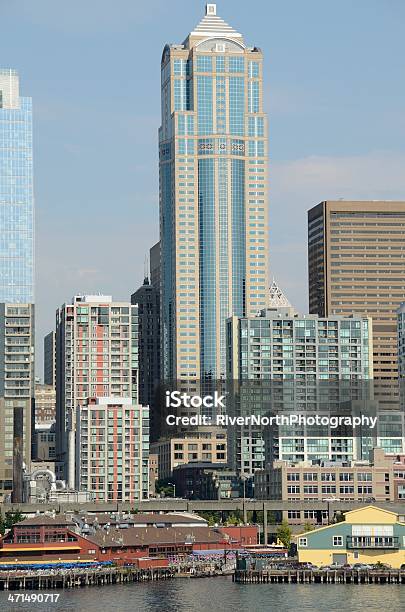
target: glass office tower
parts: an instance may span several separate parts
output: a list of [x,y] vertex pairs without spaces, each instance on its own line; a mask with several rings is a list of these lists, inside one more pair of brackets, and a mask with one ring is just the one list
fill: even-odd
[[268,283],[267,158],[267,119],[263,111],[262,54],[259,48],[246,46],[242,36],[216,15],[216,4],[207,4],[205,17],[182,44],[166,45],[163,51],[161,66],[161,88],[162,122],[159,134],[160,178],[160,222],[163,356],[165,377],[184,380],[203,379],[216,379],[226,376],[226,320],[230,315],[252,316],[267,305]]
[[34,209],[32,155],[32,105],[31,98],[19,97],[19,77],[15,70],[0,69],[0,303],[34,303]]

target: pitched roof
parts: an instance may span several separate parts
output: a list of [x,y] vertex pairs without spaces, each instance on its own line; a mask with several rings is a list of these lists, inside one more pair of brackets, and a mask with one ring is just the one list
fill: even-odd
[[216,4],[206,4],[206,12],[203,18],[191,33],[191,36],[225,37],[230,38],[235,38],[243,40],[242,34],[238,33],[235,29],[228,24],[220,17],[216,13]]
[[139,513],[128,516],[104,513],[96,514],[81,514],[75,516],[90,525],[106,525],[107,523],[111,525],[124,524],[134,525],[141,524],[164,524],[168,523],[172,524],[189,523],[199,523],[203,526],[207,524],[207,521],[199,515],[190,513],[161,513],[155,512],[153,513]]
[[49,525],[53,526],[60,525],[72,525],[72,520],[68,519],[63,515],[57,515],[54,517],[49,515],[42,514],[36,515],[30,518],[27,518],[15,524],[18,526],[45,526]]
[[286,296],[276,282],[274,278],[269,289],[270,295],[270,301],[269,306],[270,308],[291,307],[291,304]]
[[155,544],[192,543],[214,543],[223,542],[224,537],[207,527],[198,527],[162,528],[152,527],[148,528],[136,527],[131,527],[125,530],[117,529],[110,529],[108,532],[104,530],[99,530],[94,534],[86,536],[87,539],[102,547],[139,546],[147,546]]
[[[377,510],[385,514],[394,515],[397,519],[397,524],[403,525],[404,523],[399,522],[399,516],[397,513],[372,505],[367,505],[356,509],[344,512],[344,522],[351,522],[346,518],[350,515],[372,509]],[[336,527],[340,523],[331,523],[333,524],[323,526],[306,532],[302,532],[293,536],[296,538],[301,537],[305,537],[312,534],[323,530],[330,529]]]

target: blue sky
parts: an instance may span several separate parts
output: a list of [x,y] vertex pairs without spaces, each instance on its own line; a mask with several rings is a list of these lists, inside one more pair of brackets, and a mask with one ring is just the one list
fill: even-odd
[[[160,121],[160,57],[165,42],[181,42],[204,14],[204,1],[71,0],[59,3],[52,0],[0,0],[0,67],[12,67],[20,72],[22,93],[33,97],[34,113],[37,268],[37,307],[38,371],[42,372],[42,336],[53,327],[56,307],[80,291],[109,293],[126,300],[142,281],[145,254],[158,237],[158,175],[157,132]],[[294,304],[303,311],[307,311],[306,210],[324,198],[405,199],[405,2],[401,0],[258,0],[251,2],[220,0],[217,13],[244,34],[247,44],[260,46],[265,53],[265,104],[270,120],[270,213],[271,271]]]

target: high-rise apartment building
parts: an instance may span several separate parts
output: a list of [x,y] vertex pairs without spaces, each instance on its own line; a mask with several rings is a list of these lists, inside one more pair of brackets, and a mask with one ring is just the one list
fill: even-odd
[[75,475],[75,446],[76,412],[77,406],[84,406],[90,397],[107,397],[130,398],[134,405],[138,405],[138,308],[126,302],[113,302],[111,296],[95,295],[79,295],[74,297],[72,303],[63,305],[56,313],[56,442],[58,460],[65,464],[65,474],[70,486],[74,487]]
[[30,466],[31,456],[31,435],[33,425],[34,388],[35,384],[34,371],[34,306],[30,304],[4,304],[0,305],[0,501],[13,490],[13,495],[17,493],[16,501],[22,501],[17,498],[22,493],[15,490],[20,488],[22,481],[22,462]]
[[131,304],[138,306],[138,326],[139,368],[138,384],[139,388],[139,401],[142,405],[152,407],[154,403],[155,390],[160,381],[160,294],[159,290],[150,283],[149,278],[146,277],[142,286],[131,295]]
[[[348,392],[347,386],[358,381],[367,381],[372,378],[372,324],[370,318],[357,316],[346,318],[337,315],[319,319],[316,315],[299,315],[290,307],[263,310],[260,317],[241,318],[233,317],[228,320],[228,379],[236,382],[233,407],[229,396],[228,409],[236,412],[238,416],[267,413],[270,408],[273,414],[284,411],[315,413],[324,411],[339,415],[339,403],[333,404],[335,391],[339,398],[339,382],[343,381],[342,392]],[[278,458],[294,461],[318,459],[351,460],[371,448],[374,441],[367,439],[362,448],[356,449],[352,432],[350,436],[324,427],[315,432],[300,425],[295,428],[281,425],[274,436],[273,429],[267,438],[261,425],[248,424],[241,427],[228,427],[228,463],[242,474],[248,477],[267,462]]]
[[0,243],[0,303],[34,303],[34,211],[32,145],[32,99],[25,97],[20,97],[19,78],[16,71],[8,69],[0,69]]
[[[401,302],[405,300],[405,201],[339,201],[323,201],[308,212],[309,310],[324,318],[335,314],[348,315],[355,312],[373,317],[373,362],[374,377],[382,390],[390,391],[398,378],[396,312]],[[388,401],[381,397],[382,402]]]
[[44,338],[44,381],[45,385],[55,386],[56,372],[56,338],[55,331],[50,331]]
[[131,397],[99,397],[92,398],[77,407],[76,452],[76,461],[75,488],[80,491],[92,491],[97,502],[125,501],[131,502],[149,498],[149,408],[133,404]]
[[161,96],[162,122],[159,132],[160,183],[160,224],[163,356],[165,378],[186,380],[213,379],[226,376],[226,320],[230,315],[250,316],[267,305],[268,275],[267,164],[267,119],[263,109],[263,56],[260,48],[247,46],[241,34],[222,20],[216,13],[216,4],[207,4],[205,16],[182,44],[165,45],[161,63]]

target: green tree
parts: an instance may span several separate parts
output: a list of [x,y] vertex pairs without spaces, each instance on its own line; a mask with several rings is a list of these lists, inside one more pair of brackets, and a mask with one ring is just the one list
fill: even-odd
[[226,521],[226,525],[237,525],[240,523],[240,519],[234,514],[231,513],[228,517]]
[[201,517],[208,521],[209,526],[213,526],[216,524],[220,524],[221,522],[221,517],[219,512],[207,511],[202,511],[198,513]]
[[313,530],[314,528],[314,526],[308,522],[307,521],[304,525],[304,532],[308,532]]
[[284,519],[281,524],[277,527],[276,534],[277,538],[281,541],[286,548],[289,548],[291,543],[292,531],[286,520]]

